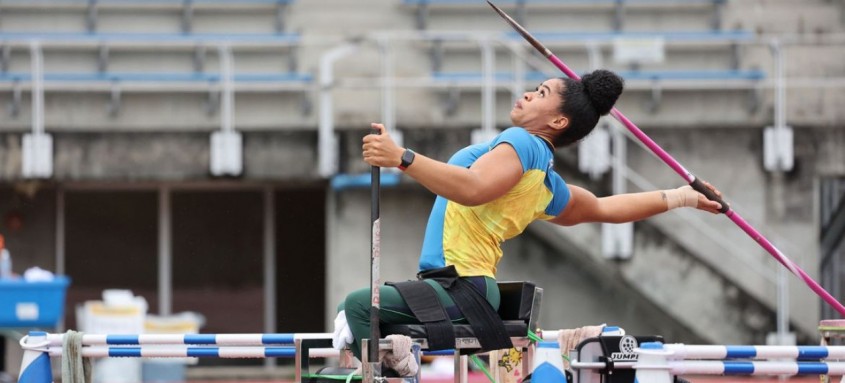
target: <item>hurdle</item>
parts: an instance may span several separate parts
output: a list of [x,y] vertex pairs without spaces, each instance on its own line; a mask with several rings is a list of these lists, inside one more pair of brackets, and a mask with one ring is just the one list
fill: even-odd
[[[332,333],[246,333],[242,334],[84,334],[80,337],[82,346],[80,353],[82,357],[91,358],[121,357],[126,358],[207,358],[236,359],[295,358],[295,382],[303,382],[319,376],[308,372],[308,359],[321,358],[338,358],[342,353],[331,347]],[[49,383],[53,381],[51,359],[63,357],[63,343],[66,334],[53,334],[40,331],[31,331],[19,341],[24,353],[18,383]],[[414,355],[445,356],[455,355],[457,350],[421,350],[419,344],[414,344]],[[394,378],[380,378],[384,381],[418,383],[420,379],[419,373],[416,377]],[[382,339],[378,348],[383,350],[392,348],[390,342]]]
[[[80,353],[82,357],[94,358],[113,357],[146,358],[183,358],[187,357],[208,358],[301,358],[300,352],[296,346],[303,340],[326,339],[331,342],[332,333],[280,333],[272,334],[252,333],[250,334],[82,334],[81,339],[82,346]],[[39,331],[32,331],[19,341],[24,353],[18,381],[22,383],[52,383],[51,357],[63,357],[62,348],[65,334],[50,334]],[[332,348],[309,349],[308,358],[324,358],[337,357],[340,353]],[[297,368],[297,376],[302,376],[301,371]]]
[[675,377],[681,375],[737,375],[760,376],[826,375],[835,376],[845,375],[845,346],[804,346],[704,345],[664,344],[660,342],[645,342],[633,350],[638,356],[635,360],[620,362],[598,358],[588,361],[573,362],[572,367],[577,370],[586,370],[587,374],[576,374],[576,383],[590,383],[600,381],[600,374],[607,371],[632,369],[636,372],[634,382],[663,383],[675,383]]

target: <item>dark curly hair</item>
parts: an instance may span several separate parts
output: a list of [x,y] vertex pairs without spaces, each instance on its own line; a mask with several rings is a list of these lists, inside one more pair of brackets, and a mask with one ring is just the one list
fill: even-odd
[[608,114],[624,89],[624,80],[609,70],[597,70],[583,76],[580,82],[567,78],[561,78],[564,84],[560,93],[562,101],[558,109],[569,120],[568,127],[554,139],[554,146],[559,147],[566,146],[579,141],[593,130],[601,116]]

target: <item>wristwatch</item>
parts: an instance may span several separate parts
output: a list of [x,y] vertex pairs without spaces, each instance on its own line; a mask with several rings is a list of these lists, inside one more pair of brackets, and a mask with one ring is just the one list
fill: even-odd
[[401,157],[401,164],[399,165],[399,169],[403,171],[412,164],[415,158],[415,152],[409,149],[405,149]]

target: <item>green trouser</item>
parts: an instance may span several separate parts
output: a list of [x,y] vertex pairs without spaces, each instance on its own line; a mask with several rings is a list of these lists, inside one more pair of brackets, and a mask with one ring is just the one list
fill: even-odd
[[[370,338],[370,311],[371,305],[369,288],[363,288],[350,293],[344,302],[338,306],[338,311],[345,310],[347,321],[354,338],[351,348],[355,356],[361,359],[361,339]],[[420,324],[398,292],[396,288],[389,286],[381,286],[379,290],[380,294],[380,302],[379,319],[382,324]],[[495,279],[488,277],[464,277],[469,281],[483,294],[494,310],[498,310],[500,302],[500,295]],[[437,297],[443,305],[452,322],[456,324],[466,324],[467,322],[463,315],[443,287],[433,280],[428,279],[424,281],[434,287]]]

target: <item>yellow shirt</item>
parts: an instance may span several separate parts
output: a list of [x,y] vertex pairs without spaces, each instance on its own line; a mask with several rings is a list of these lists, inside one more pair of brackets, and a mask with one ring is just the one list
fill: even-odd
[[495,278],[498,263],[502,256],[501,243],[523,232],[529,223],[537,219],[550,219],[558,215],[565,207],[569,200],[569,190],[562,178],[553,170],[553,150],[547,142],[516,126],[504,131],[488,143],[473,145],[460,150],[449,160],[450,164],[469,167],[479,158],[500,144],[509,144],[514,148],[522,164],[523,172],[521,180],[504,195],[493,201],[470,208],[437,196],[427,226],[419,266],[421,271],[453,265],[461,276],[486,276]]

